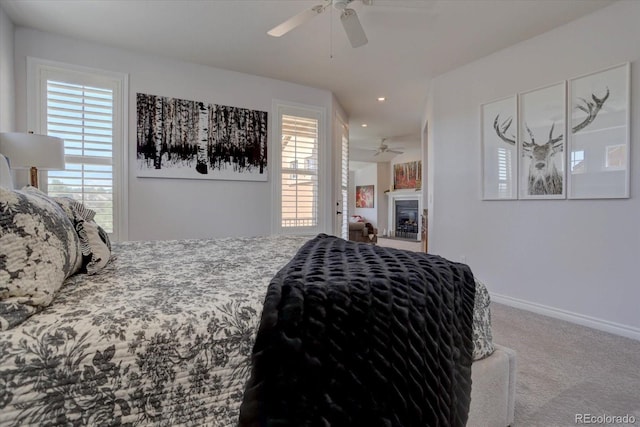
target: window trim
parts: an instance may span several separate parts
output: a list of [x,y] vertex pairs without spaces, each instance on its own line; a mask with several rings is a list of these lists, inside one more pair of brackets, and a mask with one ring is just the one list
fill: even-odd
[[[274,100],[272,104],[271,132],[270,137],[269,150],[272,154],[270,161],[270,172],[272,176],[272,203],[271,207],[272,217],[272,234],[317,234],[323,232],[326,228],[326,222],[327,160],[327,131],[327,118],[326,108],[278,100]],[[281,209],[282,197],[281,185],[282,169],[281,164],[282,114],[305,117],[312,117],[318,119],[318,178],[317,182],[318,188],[317,225],[312,227],[282,227],[282,213]]]
[[[73,75],[89,85],[94,78],[102,81],[106,79],[112,80],[114,84],[113,129],[113,173],[114,231],[111,237],[114,241],[128,240],[128,112],[129,108],[128,95],[128,74],[31,57],[27,57],[27,129],[39,133],[43,132],[42,120],[46,115],[46,103],[42,101],[42,94],[46,87],[45,74],[59,73],[66,76]],[[46,178],[41,181],[46,182]]]

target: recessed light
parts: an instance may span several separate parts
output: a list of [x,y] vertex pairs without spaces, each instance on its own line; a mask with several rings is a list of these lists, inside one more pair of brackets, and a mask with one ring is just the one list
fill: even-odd
[[379,97],[376,99],[380,102],[383,102],[387,99],[384,97]]
[[368,125],[366,123],[364,123],[360,125],[362,126],[360,127],[366,128]]

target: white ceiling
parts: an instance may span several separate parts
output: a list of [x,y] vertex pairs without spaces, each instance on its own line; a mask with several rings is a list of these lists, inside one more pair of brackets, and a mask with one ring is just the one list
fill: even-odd
[[[542,33],[608,5],[614,0],[370,0],[371,6],[355,1],[349,6],[356,10],[369,41],[367,45],[355,49],[351,47],[340,24],[337,12],[332,8],[280,38],[268,37],[267,31],[288,18],[324,0],[0,0],[1,5],[15,24],[137,51],[141,51],[231,70],[299,83],[332,91],[349,116],[351,151],[351,159],[363,161],[389,161],[391,154],[372,157],[382,138],[390,138],[385,142],[392,148],[418,146],[428,87],[431,78],[499,50]],[[388,97],[384,104],[375,100],[379,96]]]

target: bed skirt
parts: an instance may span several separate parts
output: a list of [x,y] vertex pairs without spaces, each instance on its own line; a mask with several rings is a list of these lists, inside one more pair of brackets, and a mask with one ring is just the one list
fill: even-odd
[[514,424],[514,413],[516,374],[516,352],[511,349],[495,344],[495,350],[493,354],[485,359],[474,361],[472,365],[472,384],[470,410],[467,425],[474,427],[505,427]]

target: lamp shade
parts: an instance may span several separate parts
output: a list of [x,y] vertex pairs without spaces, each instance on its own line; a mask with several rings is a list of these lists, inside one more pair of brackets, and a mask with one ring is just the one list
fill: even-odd
[[12,169],[21,169],[34,167],[43,170],[65,170],[64,147],[64,140],[60,138],[29,133],[10,132],[8,133],[0,133],[0,151],[4,156],[8,158]]

